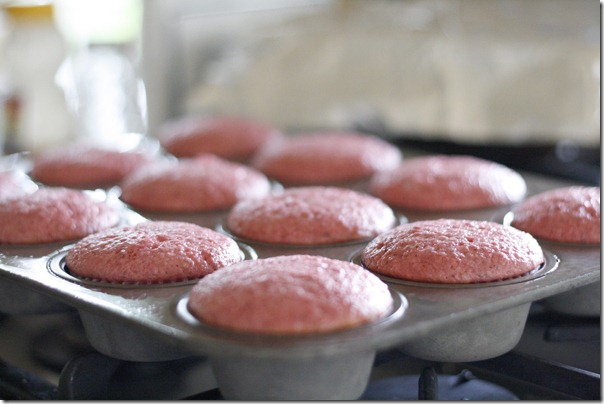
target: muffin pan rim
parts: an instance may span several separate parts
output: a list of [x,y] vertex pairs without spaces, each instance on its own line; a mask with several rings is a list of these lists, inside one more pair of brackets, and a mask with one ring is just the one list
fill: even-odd
[[376,275],[386,283],[391,284],[396,284],[419,287],[442,289],[449,289],[480,288],[495,287],[509,284],[525,282],[545,276],[558,268],[560,261],[556,254],[548,249],[542,247],[545,262],[538,267],[525,274],[510,278],[494,281],[489,281],[466,283],[447,283],[429,282],[413,281],[382,274],[366,267],[362,261],[361,257],[362,249],[352,254],[350,258],[350,261],[362,267]]
[[[55,275],[68,281],[86,286],[93,287],[113,288],[122,289],[143,289],[187,286],[188,285],[194,285],[201,278],[186,279],[174,281],[152,283],[128,282],[112,282],[81,277],[70,273],[66,266],[65,259],[68,252],[74,245],[70,244],[54,252],[47,256],[46,264],[48,271]],[[242,260],[254,260],[258,258],[253,248],[243,243],[237,242]]]
[[210,332],[214,334],[228,336],[232,339],[261,339],[265,340],[267,344],[276,343],[290,343],[303,342],[311,338],[329,338],[336,335],[352,334],[370,328],[379,327],[386,327],[391,323],[400,319],[404,316],[409,304],[409,302],[402,292],[388,285],[389,291],[393,299],[393,306],[386,315],[366,323],[354,327],[330,331],[311,333],[287,334],[282,335],[266,333],[266,334],[226,329],[214,326],[196,318],[186,307],[189,300],[189,291],[173,300],[172,305],[173,312],[180,321],[203,332]]

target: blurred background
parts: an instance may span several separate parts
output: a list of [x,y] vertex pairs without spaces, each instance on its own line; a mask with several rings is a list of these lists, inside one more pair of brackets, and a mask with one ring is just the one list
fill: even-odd
[[376,132],[395,140],[408,138],[476,145],[562,145],[567,154],[578,148],[600,148],[600,3],[594,0],[166,0],[57,0],[51,3],[29,2],[3,2],[1,25],[1,93],[4,105],[2,142],[5,152],[43,149],[68,140],[84,138],[111,145],[129,141],[128,132],[156,136],[157,128],[168,119],[189,114],[227,113],[244,115],[273,123],[288,131],[313,128],[353,128]]

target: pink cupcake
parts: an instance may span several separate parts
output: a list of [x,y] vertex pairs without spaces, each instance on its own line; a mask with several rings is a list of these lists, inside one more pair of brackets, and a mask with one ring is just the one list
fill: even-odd
[[525,196],[527,189],[526,183],[520,174],[500,164],[470,156],[456,156],[436,155],[410,159],[405,161],[396,169],[378,174],[371,179],[369,186],[369,192],[396,208],[432,211],[453,211],[495,207],[519,202]]
[[117,225],[120,219],[120,214],[115,207],[104,202],[95,200],[84,191],[64,188],[41,188],[34,192],[11,198],[0,203],[0,244],[29,244],[48,243],[79,239],[90,234]]
[[280,142],[268,145],[253,158],[252,165],[270,177],[288,185],[326,185],[338,183],[364,180],[381,171],[395,168],[400,163],[402,156],[400,150],[393,145],[375,136],[351,132],[318,132],[293,136]]
[[280,131],[266,124],[248,118],[232,116],[220,116],[204,117],[190,116],[176,119],[166,123],[160,128],[158,136],[161,146],[167,151],[177,157],[191,157],[201,154],[213,154],[227,159],[243,161],[248,159],[260,149],[266,143],[282,136]]
[[238,163],[228,161],[213,155],[203,155],[195,158],[183,159],[176,162],[165,162],[147,166],[128,175],[121,183],[121,199],[135,209],[140,210],[160,212],[209,212],[229,209],[240,200],[263,197],[268,195],[271,189],[271,184],[265,175],[251,168]]
[[139,283],[148,284],[180,281],[200,278],[223,267],[241,261],[243,257],[237,243],[230,238],[210,229],[184,222],[156,222],[150,221],[127,227],[117,227],[93,234],[77,242],[67,253],[65,262],[68,269],[74,276],[115,283]]
[[511,227],[493,222],[445,219],[420,221],[399,226],[377,237],[366,246],[362,253],[361,259],[366,268],[377,273],[405,280],[433,283],[462,284],[497,281],[521,276],[537,268],[544,263],[544,257],[541,247],[531,235]]
[[332,187],[299,187],[290,188],[279,194],[274,194],[264,198],[241,201],[232,208],[227,218],[227,228],[237,236],[252,241],[276,244],[305,245],[316,245],[360,241],[371,238],[393,227],[396,223],[396,219],[391,209],[380,200],[369,195],[348,189]]
[[32,178],[37,181],[50,186],[57,186],[77,188],[106,188],[117,184],[128,174],[134,170],[150,162],[154,158],[143,152],[127,152],[105,149],[94,146],[79,144],[73,144],[68,146],[47,151],[35,156],[31,173]]
[[359,266],[349,262],[308,255],[293,255],[246,261],[232,265],[203,278],[191,290],[187,309],[199,320],[211,325],[241,332],[286,335],[330,332],[359,326],[383,317],[388,314],[393,305],[393,300],[386,284],[377,277]]
[[527,232],[540,239],[560,242],[584,244],[600,244],[600,187],[572,186],[547,191],[533,196],[524,201],[513,209],[513,219],[510,225]]

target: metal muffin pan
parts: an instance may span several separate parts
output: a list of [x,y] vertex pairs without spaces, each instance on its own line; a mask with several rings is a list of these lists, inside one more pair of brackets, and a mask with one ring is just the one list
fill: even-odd
[[[574,288],[564,292],[552,295],[541,300],[540,302],[545,309],[554,312],[569,315],[591,317],[600,317],[601,313],[601,281],[599,275],[595,281],[586,285]],[[559,243],[555,243],[540,241],[544,248],[554,249],[564,259],[569,259],[586,262],[598,261],[598,276],[600,271],[601,247],[591,246],[567,245]]]
[[[599,261],[588,255],[581,257],[565,254],[559,254],[560,261],[557,267],[537,273],[525,280],[462,288],[430,287],[389,283],[394,295],[400,303],[394,313],[383,321],[345,331],[297,337],[274,337],[230,332],[206,325],[192,318],[186,311],[186,300],[192,284],[162,285],[94,285],[57,274],[65,249],[42,259],[31,259],[27,264],[17,257],[9,265],[3,260],[0,266],[2,276],[75,307],[90,323],[86,333],[109,355],[121,356],[123,351],[131,354],[130,360],[158,360],[145,355],[154,350],[173,359],[174,355],[207,355],[217,371],[216,378],[220,388],[232,389],[227,398],[276,399],[311,397],[312,392],[321,391],[322,398],[353,399],[348,395],[356,390],[338,390],[339,381],[327,378],[323,391],[314,389],[304,377],[321,372],[313,366],[323,363],[332,363],[330,375],[352,370],[364,376],[364,366],[378,350],[426,341],[436,335],[448,336],[451,329],[497,313],[511,311],[530,302],[594,282],[599,276]],[[274,376],[269,380],[289,374],[288,380],[300,381],[275,392],[252,377],[254,373]],[[142,356],[135,348],[142,340],[149,343]],[[113,330],[109,333],[94,335],[108,326]],[[233,368],[240,369],[241,377],[233,377]],[[342,368],[334,369],[335,363],[340,363]],[[261,396],[271,390],[270,396]]]
[[580,287],[546,298],[541,301],[543,307],[551,311],[574,316],[597,317],[601,316],[601,281],[596,282]]
[[[542,299],[597,282],[600,276],[600,249],[549,245],[543,248],[559,260],[557,267],[523,280],[460,288],[431,287],[387,282],[398,303],[397,309],[384,320],[345,331],[313,335],[280,337],[231,332],[204,324],[191,317],[185,309],[191,284],[163,285],[158,286],[92,285],[58,275],[53,267],[64,250],[38,258],[0,256],[0,277],[69,305],[86,314],[99,326],[111,324],[135,334],[149,336],[152,342],[159,344],[155,349],[172,348],[183,354],[208,356],[214,368],[219,386],[227,398],[274,399],[318,398],[323,399],[357,399],[368,380],[368,365],[377,351],[429,340],[436,335],[447,335],[450,329],[472,327],[473,320],[508,311],[516,318],[525,308],[515,309]],[[562,186],[560,182],[537,176],[527,177],[537,181],[537,189],[547,184],[551,188]],[[285,379],[291,382],[281,389],[270,384],[270,379]],[[132,340],[132,335],[112,335],[114,341]],[[347,380],[354,380],[357,388],[341,388]],[[325,378],[322,383],[312,377],[313,372]],[[262,381],[253,374],[263,374]],[[132,360],[148,360],[141,356]],[[351,371],[343,377],[338,373]]]
[[[599,317],[601,313],[601,285],[599,277],[598,280],[590,284],[544,298],[541,302],[543,307],[547,310],[558,313],[576,316],[595,317]],[[591,258],[584,258],[589,261],[599,259],[601,251],[600,246],[596,245],[575,244],[550,241],[537,238],[541,245],[545,248],[551,249],[573,258],[577,258],[587,256]],[[501,215],[498,215],[495,220],[506,225],[510,225],[513,218],[513,213],[509,211]]]
[[51,297],[44,293],[36,291],[24,286],[19,282],[0,277],[0,313],[7,315],[45,314],[74,310],[73,307]]
[[[194,355],[174,341],[167,341],[159,339],[151,333],[121,323],[110,316],[106,316],[84,308],[77,308],[88,339],[92,346],[100,352],[115,358],[132,361],[161,361],[178,359]],[[187,290],[196,283],[197,279],[159,284],[137,284],[113,283],[80,278],[71,274],[65,264],[65,257],[71,246],[67,246],[51,255],[46,262],[46,266],[53,274],[71,282],[80,284],[85,287],[121,290],[118,294],[124,297],[138,296],[137,293],[153,290],[153,295],[148,299],[157,299],[161,302],[171,299],[173,290],[183,288]],[[257,255],[249,246],[239,243],[240,254],[242,259],[256,259]]]
[[[366,388],[377,351],[375,347],[370,346],[358,350],[325,352],[319,355],[257,355],[253,347],[235,353],[209,352],[208,355],[217,384],[226,399],[264,400],[314,400],[325,399],[344,400],[358,398]],[[249,338],[256,347],[286,344],[281,347],[290,350],[294,345],[307,342],[316,343],[325,338],[329,338],[330,334],[311,335],[295,337],[265,336],[232,332],[226,332],[204,324],[192,316],[187,309],[188,295],[184,295],[176,304],[176,312],[181,319],[197,329],[205,329],[208,333],[218,332],[230,339]],[[374,333],[403,317],[408,306],[408,300],[399,292],[390,288],[394,304],[389,314],[378,320],[354,329],[331,334],[338,334],[344,338],[359,338],[354,335],[360,332]],[[291,344],[291,348],[286,347]]]
[[[444,332],[433,333],[398,346],[402,352],[420,359],[443,362],[467,362],[488,359],[501,355],[513,349],[521,338],[529,312],[531,301],[516,305],[484,315],[458,321],[448,326]],[[431,304],[453,304],[457,301],[473,297],[479,299],[482,294],[481,288],[487,293],[497,292],[498,288],[508,285],[518,285],[541,278],[557,270],[560,262],[557,256],[548,250],[544,250],[545,264],[525,275],[500,281],[468,284],[444,284],[407,281],[376,273],[382,280],[405,295],[416,296]],[[352,256],[352,262],[362,266],[361,251]]]
[[[19,283],[0,276],[0,313],[13,315],[22,314],[42,314],[63,311],[74,310],[71,306],[50,297],[43,292],[34,290]],[[0,244],[0,261],[9,265],[14,265],[25,270],[33,270],[42,263],[46,261],[48,255],[78,240],[67,240],[59,242],[19,245]],[[104,201],[117,207],[120,213],[120,221],[117,226],[133,225],[148,220],[128,209],[122,202],[118,200],[116,194],[106,190],[83,190],[98,201]]]

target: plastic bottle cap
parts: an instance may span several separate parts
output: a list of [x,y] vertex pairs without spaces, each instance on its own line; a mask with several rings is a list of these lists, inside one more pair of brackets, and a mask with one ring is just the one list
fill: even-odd
[[14,4],[6,5],[4,8],[9,16],[15,20],[19,21],[48,20],[53,18],[53,5],[49,3],[43,4],[38,3],[30,4],[24,3],[26,4]]

